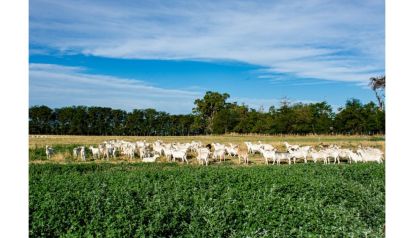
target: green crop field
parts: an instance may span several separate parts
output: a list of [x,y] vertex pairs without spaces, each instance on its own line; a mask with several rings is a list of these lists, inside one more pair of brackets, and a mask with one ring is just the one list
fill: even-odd
[[65,164],[47,163],[43,164],[29,163],[29,237],[205,237],[384,237],[385,211],[385,165],[376,163],[331,165],[313,164],[298,164],[290,166],[249,166],[213,165],[208,167],[191,165],[183,166],[173,163],[161,163],[149,164],[120,162],[116,164],[102,163],[75,163]]

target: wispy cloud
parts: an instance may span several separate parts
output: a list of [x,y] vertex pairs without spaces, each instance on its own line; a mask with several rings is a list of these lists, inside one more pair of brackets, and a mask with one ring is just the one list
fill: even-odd
[[384,1],[379,0],[353,1],[339,1],[317,0],[295,1],[188,1],[181,0],[169,1],[70,1],[32,0],[30,4],[30,44],[53,48],[65,52],[75,52],[100,56],[119,58],[157,59],[235,60],[266,67],[269,71],[265,74],[284,73],[298,77],[328,80],[360,82],[365,81],[373,74],[381,74],[384,70]]
[[31,63],[29,72],[30,76],[29,82],[30,92],[29,99],[31,105],[35,105],[44,104],[53,107],[57,107],[74,105],[103,106],[128,110],[147,108],[152,108],[177,114],[190,112],[195,99],[201,97],[203,94],[196,91],[169,89],[152,86],[140,80],[120,78],[103,75],[95,75],[85,73],[83,68],[48,64],[35,64]]

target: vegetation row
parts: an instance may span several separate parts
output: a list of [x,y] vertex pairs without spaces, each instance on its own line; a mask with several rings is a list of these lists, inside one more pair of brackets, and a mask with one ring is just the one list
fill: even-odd
[[29,134],[86,135],[122,135],[145,136],[170,136],[236,133],[245,134],[249,133],[272,134],[328,134],[332,133],[345,134],[385,134],[385,110],[372,102],[365,104],[356,99],[349,99],[345,105],[334,112],[332,106],[326,102],[312,103],[292,103],[288,101],[282,101],[279,107],[272,106],[266,111],[262,109],[253,109],[244,104],[240,105],[236,102],[228,102],[230,95],[226,93],[222,94],[208,91],[202,99],[195,100],[195,106],[191,114],[183,115],[173,115],[153,109],[136,109],[130,112],[106,107],[93,107],[79,106],[65,107],[52,109],[46,106],[32,106],[29,110]]

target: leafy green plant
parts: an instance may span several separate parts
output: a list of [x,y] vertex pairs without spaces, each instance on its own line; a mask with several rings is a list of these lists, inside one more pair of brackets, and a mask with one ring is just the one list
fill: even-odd
[[262,166],[240,167],[223,165],[206,167],[198,166],[180,166],[176,164],[161,163],[157,164],[126,164],[93,163],[60,165],[54,164],[31,164],[29,168],[29,232],[31,237],[81,237],[85,236],[130,237],[260,237],[384,237],[383,226],[385,222],[385,173],[383,164],[324,165],[320,164],[298,164],[294,166]]

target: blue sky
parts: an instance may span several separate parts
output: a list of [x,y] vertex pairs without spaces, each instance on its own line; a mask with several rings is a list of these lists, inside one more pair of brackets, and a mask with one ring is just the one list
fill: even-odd
[[385,74],[385,51],[384,2],[376,0],[356,1],[330,1],[318,0],[296,1],[95,1],[65,1],[31,0],[29,18],[29,104],[56,107],[76,105],[104,106],[129,110],[136,108],[153,108],[175,114],[191,112],[194,100],[201,97],[209,90],[229,93],[232,101],[243,102],[254,108],[262,106],[266,109],[271,105],[277,105],[283,97],[293,101],[310,102],[326,101],[335,107],[343,105],[347,99],[354,97],[366,102],[376,99],[367,86],[369,77]]

